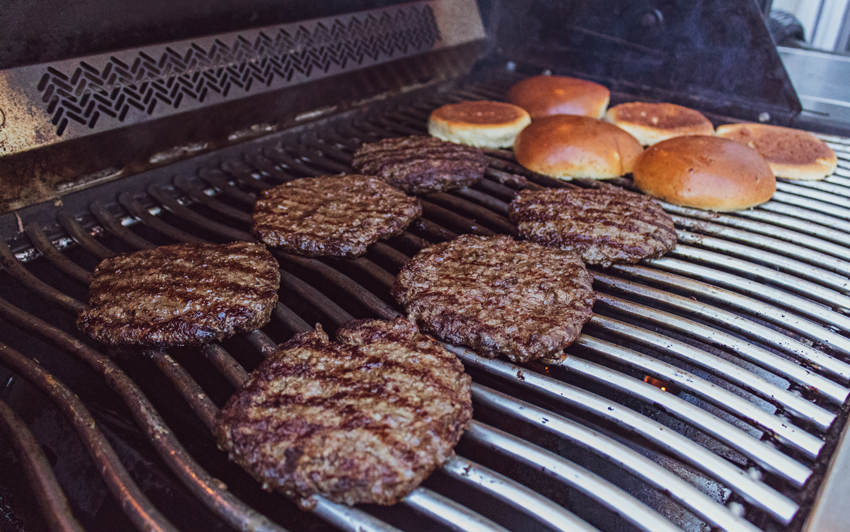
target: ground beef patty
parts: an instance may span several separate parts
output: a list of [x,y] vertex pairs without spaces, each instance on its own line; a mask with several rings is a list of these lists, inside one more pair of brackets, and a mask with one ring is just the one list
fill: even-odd
[[470,185],[482,179],[487,165],[486,157],[481,150],[469,146],[443,141],[434,137],[413,136],[407,137],[386,139],[373,143],[364,144],[356,151],[352,165],[359,171],[365,174],[378,176],[391,185],[409,194],[427,194]]
[[359,175],[349,175],[297,179],[263,192],[262,197],[255,202],[253,212],[253,234],[268,245],[281,248],[292,253],[305,256],[354,257],[364,254],[370,244],[402,233],[412,220],[421,215],[422,211],[419,200],[407,196],[377,178]]
[[90,288],[90,303],[93,308],[80,313],[77,323],[80,330],[102,343],[112,346],[148,346],[163,347],[183,345],[196,345],[231,336],[239,332],[252,331],[266,324],[278,299],[279,265],[261,243],[235,242],[228,244],[179,244],[119,255],[102,261],[95,270]]
[[565,189],[518,192],[510,207],[510,220],[518,225],[522,237],[543,244],[578,253],[585,262],[606,267],[614,263],[634,263],[644,258],[657,258],[675,247],[677,238],[673,221],[655,200],[647,196],[627,191],[615,186],[607,185],[599,189],[576,190]]
[[291,496],[305,498],[317,493],[347,505],[359,503],[393,504],[416,488],[433,470],[447,460],[472,417],[470,381],[458,359],[435,342],[419,333],[415,325],[401,317],[393,321],[359,320],[347,323],[338,332],[339,343],[330,341],[319,325],[316,331],[298,335],[279,347],[276,353],[258,367],[217,416],[215,430],[219,446],[269,490],[277,489]]
[[468,235],[421,250],[401,271],[391,293],[406,309],[422,330],[450,343],[469,346],[489,358],[502,353],[515,362],[525,362],[543,357],[561,357],[561,351],[577,338],[583,325],[591,318],[595,297],[592,287],[592,278],[576,254],[527,242],[516,242],[506,235],[488,238]]

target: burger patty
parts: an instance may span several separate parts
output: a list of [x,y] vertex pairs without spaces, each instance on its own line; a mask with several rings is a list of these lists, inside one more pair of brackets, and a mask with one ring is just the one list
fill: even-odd
[[544,357],[561,357],[561,351],[577,338],[583,325],[592,317],[592,307],[595,300],[591,276],[578,256],[570,252],[546,247],[530,242],[517,242],[507,236],[481,237],[468,235],[424,249],[405,265],[398,276],[391,293],[406,308],[410,318],[416,321],[422,330],[450,343],[469,346],[486,356],[494,357],[502,353],[515,362],[525,362]]
[[253,210],[253,234],[268,245],[281,248],[292,253],[305,256],[356,257],[364,254],[370,244],[402,233],[412,220],[420,216],[422,212],[419,200],[409,197],[377,178],[359,175],[349,175],[298,179],[265,191],[255,203]]
[[586,264],[609,266],[613,263],[634,263],[644,258],[657,258],[675,247],[677,239],[676,231],[672,220],[655,200],[647,196],[627,191],[611,185],[605,185],[599,189],[563,189],[539,191],[521,191],[514,198],[509,211],[511,221],[518,225],[522,237],[538,243],[578,253]]
[[487,165],[486,157],[481,150],[469,146],[443,141],[434,137],[413,136],[407,137],[386,139],[373,143],[364,144],[355,152],[352,164],[357,170],[365,174],[378,176],[391,185],[409,194],[426,194],[471,185],[482,179]]
[[470,381],[458,359],[432,340],[420,334],[414,324],[400,317],[393,321],[357,320],[342,326],[337,334],[339,343],[331,341],[318,324],[315,332],[299,334],[281,346],[273,356],[261,364],[226,404],[216,418],[215,431],[219,447],[260,482],[266,490],[279,490],[293,497],[305,498],[318,493],[333,501],[346,504],[369,503],[391,505],[408,494],[449,457],[472,417]]
[[234,242],[229,244],[179,244],[119,255],[102,261],[94,271],[90,291],[91,309],[81,312],[77,321],[79,329],[96,340],[114,347],[196,345],[231,336],[239,332],[252,331],[266,324],[278,299],[279,265],[261,243]]

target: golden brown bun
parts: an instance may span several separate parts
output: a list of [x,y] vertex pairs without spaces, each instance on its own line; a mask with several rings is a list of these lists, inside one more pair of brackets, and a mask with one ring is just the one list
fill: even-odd
[[776,190],[776,180],[766,161],[754,150],[730,140],[706,136],[687,136],[666,140],[648,148],[641,156],[635,165],[633,174],[635,183],[643,192],[667,202],[685,206],[718,211],[729,211],[746,209],[768,201]]
[[518,135],[514,145],[514,151],[518,162],[530,170],[553,177],[569,179],[575,177],[593,178],[598,179],[619,177],[632,171],[635,161],[644,149],[634,137],[621,129],[598,119],[571,115],[558,115],[536,119]]
[[548,116],[565,114],[586,116],[602,119],[610,99],[610,91],[602,85],[581,79],[561,76],[536,76],[525,79],[514,85],[509,91],[507,97],[508,101],[526,110],[530,115],[532,119]]
[[731,124],[718,127],[716,135],[748,146],[759,152],[767,161],[776,177],[804,180],[818,180],[823,179],[834,172],[837,165],[837,156],[823,141],[806,132],[794,129],[763,124]]
[[702,113],[689,108],[669,103],[658,103],[632,102],[618,105],[607,110],[605,120],[625,130],[634,136],[642,145],[649,146],[670,138],[689,135],[714,135],[714,126]]
[[483,148],[504,148],[512,146],[517,134],[531,122],[529,114],[520,107],[507,103],[488,101],[467,101],[462,103],[444,105],[431,113],[428,123],[428,133],[442,140]]

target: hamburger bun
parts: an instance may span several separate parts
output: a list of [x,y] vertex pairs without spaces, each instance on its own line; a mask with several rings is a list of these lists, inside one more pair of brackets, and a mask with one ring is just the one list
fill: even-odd
[[518,135],[514,145],[514,150],[517,161],[529,170],[556,178],[569,179],[576,177],[600,179],[618,177],[631,172],[637,158],[643,150],[639,142],[624,130],[598,119],[581,116],[559,115],[536,119]]
[[617,105],[607,110],[605,120],[623,129],[631,134],[644,146],[651,146],[661,141],[680,136],[693,135],[714,135],[714,126],[702,113],[689,108],[669,103],[658,103],[633,102]]
[[575,78],[560,76],[536,76],[525,79],[516,84],[509,90],[507,98],[509,102],[522,108],[528,112],[532,119],[561,114],[586,116],[602,119],[610,99],[610,91],[602,85],[593,82]]
[[685,136],[662,141],[648,148],[637,160],[633,173],[634,181],[640,190],[652,196],[674,204],[716,211],[730,211],[747,209],[768,201],[776,190],[776,180],[766,160],[751,148],[723,138],[704,136]]
[[481,148],[504,148],[512,146],[517,134],[531,122],[529,114],[520,107],[506,103],[490,101],[468,101],[460,103],[444,105],[431,113],[428,122],[428,133],[442,140],[464,144]]
[[720,137],[729,139],[748,146],[759,152],[767,161],[776,177],[801,180],[820,180],[833,173],[837,165],[837,156],[823,141],[806,132],[794,129],[763,124],[730,124],[718,127],[716,134]]

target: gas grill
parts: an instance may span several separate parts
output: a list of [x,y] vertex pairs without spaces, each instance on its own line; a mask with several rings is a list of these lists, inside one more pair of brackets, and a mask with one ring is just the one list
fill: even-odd
[[[113,351],[79,334],[73,322],[85,305],[92,270],[100,260],[118,253],[178,242],[250,240],[251,205],[261,191],[296,178],[351,172],[352,152],[362,143],[395,136],[424,135],[429,111],[448,102],[503,98],[508,88],[528,74],[540,73],[539,65],[494,60],[474,3],[439,0],[403,4],[0,71],[0,85],[15,88],[0,96],[3,203],[9,210],[0,222],[0,530],[200,530],[327,531],[534,530],[759,531],[840,530],[842,502],[849,495],[850,443],[846,436],[850,386],[850,137],[820,134],[839,156],[839,169],[823,182],[780,182],[773,200],[752,210],[722,214],[664,204],[678,227],[679,246],[662,258],[592,270],[599,295],[594,317],[562,361],[539,362],[523,367],[447,344],[473,377],[474,421],[449,461],[401,503],[392,507],[342,506],[316,496],[313,509],[302,509],[282,495],[267,492],[216,448],[210,429],[217,410],[276,345],[320,322],[329,331],[354,318],[392,318],[403,312],[388,292],[401,265],[423,247],[464,234],[518,234],[506,215],[514,192],[526,188],[595,187],[593,180],[558,181],[526,171],[507,150],[489,150],[485,180],[474,186],[421,197],[424,214],[401,235],[373,245],[358,259],[311,259],[275,251],[281,267],[280,301],[269,324],[260,330],[201,348]],[[742,103],[727,101],[710,109],[718,122]],[[614,102],[636,98],[625,83]],[[484,15],[499,10],[484,1]],[[611,181],[630,189],[629,178]]]

